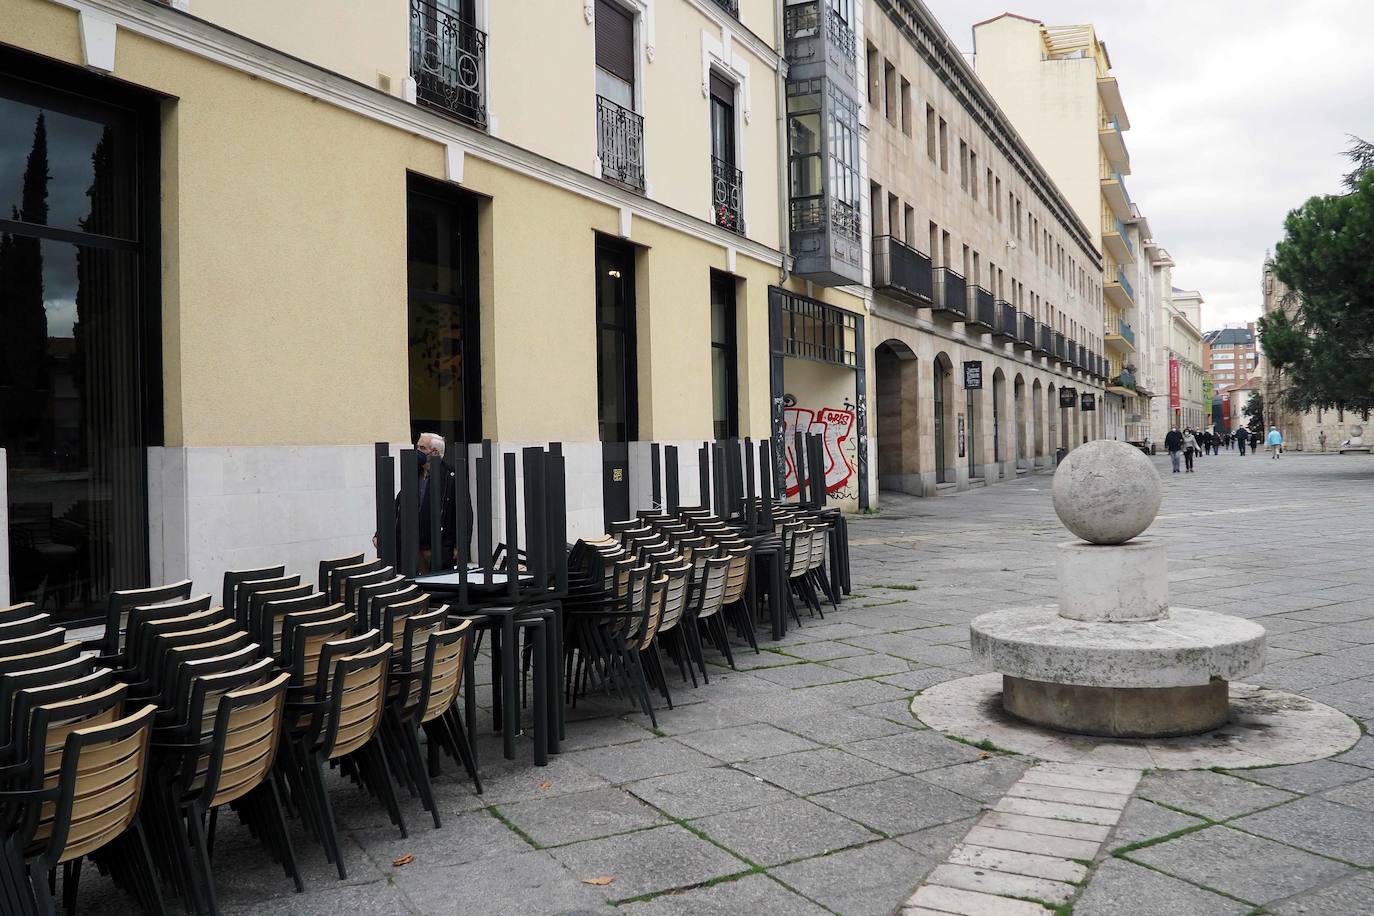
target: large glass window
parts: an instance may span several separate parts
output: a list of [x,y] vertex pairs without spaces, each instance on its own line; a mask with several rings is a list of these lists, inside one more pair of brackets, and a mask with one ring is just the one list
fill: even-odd
[[437,432],[451,443],[474,442],[481,438],[476,251],[476,206],[470,199],[414,178],[408,198],[408,345],[409,349],[411,442],[422,432]]
[[787,90],[791,219],[791,228],[795,231],[823,228],[823,201],[824,197],[821,129],[823,80],[815,79],[788,83]]
[[[7,453],[11,601],[29,601],[65,622],[97,615],[110,589],[148,584],[146,446],[159,440],[161,418],[155,285],[143,282],[156,231],[144,198],[144,183],[156,175],[155,145],[144,131],[153,121],[143,116],[142,99],[112,95],[117,104],[96,101],[89,90],[109,89],[107,82],[14,55],[0,55],[0,447]],[[8,75],[7,71],[45,80],[45,85]]]
[[713,404],[713,432],[716,439],[730,438],[738,435],[738,399],[736,325],[736,282],[734,277],[724,274],[713,273],[711,279],[711,344]]

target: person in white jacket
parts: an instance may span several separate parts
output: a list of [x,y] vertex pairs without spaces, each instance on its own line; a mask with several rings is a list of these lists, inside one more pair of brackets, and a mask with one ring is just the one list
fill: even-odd
[[1186,472],[1190,473],[1194,472],[1194,458],[1199,450],[1199,445],[1195,435],[1191,428],[1185,428],[1183,435],[1183,447],[1185,462]]

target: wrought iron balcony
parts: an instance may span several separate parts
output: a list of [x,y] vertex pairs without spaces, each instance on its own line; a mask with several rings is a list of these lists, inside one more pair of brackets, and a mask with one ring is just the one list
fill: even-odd
[[884,235],[873,238],[873,280],[874,288],[894,298],[918,307],[930,307],[933,300],[932,271],[929,257],[917,250],[906,245],[889,235]]
[[969,311],[965,277],[948,267],[942,267],[933,269],[933,313],[958,320],[967,320]]
[[1089,352],[1086,346],[1080,344],[1078,348],[1078,355],[1077,364],[1079,368],[1086,370],[1089,368]]
[[1137,385],[1134,375],[1128,370],[1123,368],[1121,372],[1110,380],[1109,387],[1125,389],[1135,393]]
[[848,24],[844,22],[835,6],[828,6],[828,35],[831,43],[840,49],[851,60],[856,54],[856,40],[854,30]]
[[602,96],[597,96],[598,155],[601,163],[602,178],[642,192],[645,187],[643,149],[643,117]]
[[968,286],[968,300],[970,323],[978,333],[988,333],[994,329],[996,321],[996,312],[993,294],[980,286]]
[[1066,361],[1069,366],[1075,368],[1079,367],[1079,362],[1077,358],[1078,354],[1078,348],[1075,339],[1067,339],[1066,344]]
[[1066,340],[1063,332],[1055,332],[1053,339],[1053,349],[1051,354],[1054,359],[1061,363],[1066,362]]
[[997,320],[994,329],[994,336],[1000,340],[1009,341],[1015,341],[1018,336],[1018,315],[1014,306],[1004,300],[997,300],[996,305]]
[[742,172],[730,163],[712,156],[712,205],[714,220],[717,225],[741,234],[745,231],[742,210]]
[[1037,332],[1036,321],[1030,314],[1023,312],[1018,312],[1018,320],[1019,332],[1015,345],[1016,349],[1023,351],[1034,349],[1037,339]]
[[715,4],[727,12],[732,16],[737,19],[739,18],[739,7],[738,0],[714,0]]
[[410,0],[410,24],[411,76],[416,81],[416,101],[448,112],[482,129],[487,127],[485,72],[487,34],[470,23],[437,6],[434,0]]

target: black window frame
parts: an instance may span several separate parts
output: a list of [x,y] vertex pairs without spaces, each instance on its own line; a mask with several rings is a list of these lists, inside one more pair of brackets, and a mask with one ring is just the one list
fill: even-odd
[[[712,381],[712,428],[715,439],[737,438],[739,434],[738,360],[737,297],[737,279],[733,275],[713,270],[710,275],[710,333]],[[724,352],[726,415],[723,419],[716,416],[715,384],[716,351]],[[718,303],[725,311],[724,325],[726,339],[718,341],[716,333],[716,310]]]
[[[42,240],[62,242],[92,248],[133,252],[138,270],[137,288],[133,295],[137,318],[133,339],[136,350],[138,391],[138,436],[143,457],[137,464],[135,483],[141,498],[140,517],[131,521],[130,530],[137,530],[135,579],[111,583],[114,589],[147,587],[151,581],[152,544],[149,528],[151,492],[149,487],[147,449],[165,446],[165,402],[163,349],[161,129],[164,105],[175,100],[163,94],[0,43],[0,77],[37,96],[65,96],[79,107],[120,110],[131,119],[136,149],[132,159],[134,194],[133,239],[121,238],[0,218],[0,230]],[[59,622],[70,628],[103,622],[103,611],[97,601],[90,616],[66,618]]]
[[[594,270],[599,273],[606,257],[622,259],[620,264],[622,288],[626,293],[621,323],[602,321],[603,305],[600,298],[601,284],[598,276],[594,306],[594,322],[596,333],[598,437],[601,442],[634,442],[639,437],[637,331],[636,251],[632,245],[598,234],[595,243]],[[604,364],[600,337],[604,330],[620,333],[623,357],[624,438],[606,439],[606,421],[604,416],[606,369]]]
[[[481,381],[481,341],[480,276],[477,197],[451,185],[417,173],[407,172],[407,224],[409,228],[411,198],[418,197],[451,210],[451,218],[458,231],[453,236],[453,257],[460,263],[461,294],[448,294],[416,290],[410,286],[409,267],[411,259],[410,243],[407,239],[406,261],[407,271],[407,339],[409,339],[410,301],[415,298],[460,307],[462,323],[462,444],[481,443],[483,436]],[[407,412],[414,442],[419,432],[439,432],[450,444],[455,441],[447,430],[426,428],[420,429],[414,418],[411,406],[407,401]],[[408,363],[407,367],[408,391],[410,367]]]

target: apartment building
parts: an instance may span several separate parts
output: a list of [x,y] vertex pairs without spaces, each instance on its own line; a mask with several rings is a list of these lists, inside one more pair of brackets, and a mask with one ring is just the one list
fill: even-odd
[[1089,230],[926,7],[917,0],[868,0],[865,9],[866,104],[873,297],[869,331],[873,349],[877,487],[925,496],[986,485],[1053,464],[1057,452],[1101,435],[1100,405],[1105,374],[1101,328],[1102,261]]
[[1212,383],[1213,393],[1219,394],[1262,374],[1262,354],[1258,346],[1258,338],[1255,322],[1249,322],[1244,326],[1230,326],[1206,332],[1203,336],[1203,370]]
[[1211,411],[1211,399],[1201,362],[1202,356],[1201,307],[1204,299],[1199,292],[1172,288],[1164,320],[1167,331],[1165,352],[1168,368],[1170,425],[1180,428],[1190,427],[1196,430],[1210,425]]
[[866,413],[864,277],[857,43],[861,12],[850,0],[524,0],[379,0],[350,4],[254,0],[0,0],[0,173],[8,270],[41,281],[0,287],[6,316],[5,364],[22,382],[0,390],[8,415],[25,419],[0,431],[8,478],[0,477],[15,554],[0,575],[0,602],[48,589],[62,613],[88,611],[109,589],[276,562],[307,569],[321,557],[365,548],[373,532],[373,442],[404,443],[436,430],[458,449],[489,438],[500,448],[559,441],[567,460],[571,535],[589,534],[647,504],[649,443],[682,445],[683,502],[696,499],[695,449],[703,440],[801,430],[827,432],[827,488],[848,507],[866,504]]
[[1101,307],[1100,323],[1110,379],[1118,380],[1105,394],[1104,429],[1107,438],[1127,439],[1127,417],[1146,415],[1130,383],[1138,366],[1139,272],[1142,239],[1131,224],[1136,217],[1124,180],[1132,171],[1124,135],[1130,124],[1106,46],[1091,25],[1053,25],[1007,13],[974,26],[977,73],[1089,229],[1093,246],[1102,253],[1102,285],[1095,297]]

